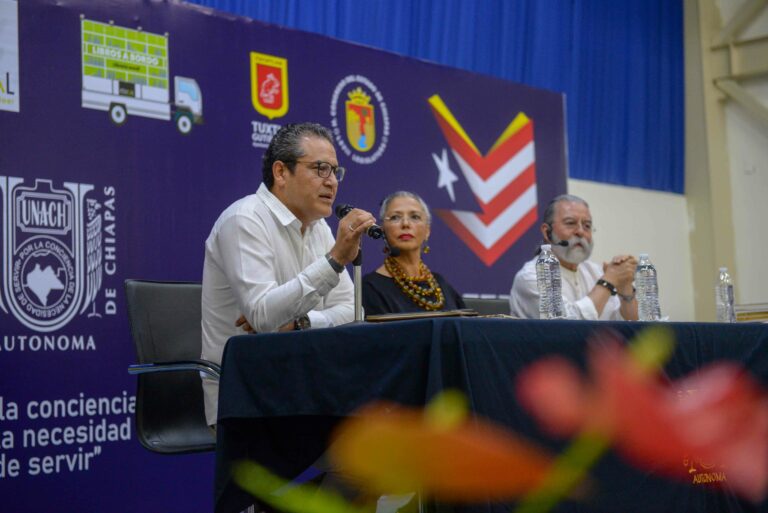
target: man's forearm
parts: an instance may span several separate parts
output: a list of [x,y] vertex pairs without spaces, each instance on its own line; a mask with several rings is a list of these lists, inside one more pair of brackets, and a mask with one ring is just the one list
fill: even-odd
[[589,292],[588,296],[592,301],[598,314],[598,318],[602,315],[603,311],[611,296],[610,291],[606,288],[600,285],[595,285],[595,287]]
[[311,310],[307,315],[309,316],[312,328],[331,327],[349,323],[354,320],[354,309],[352,304],[338,304],[323,310]]
[[620,297],[620,313],[622,317],[626,320],[638,320],[638,307],[637,300],[632,293],[631,299],[627,301],[628,296]]
[[277,330],[287,323],[317,307],[323,296],[329,292],[338,281],[337,276],[324,257],[312,263],[294,278],[283,284],[256,295],[253,288],[246,283],[241,284],[240,292],[244,306],[244,310],[250,323],[256,332],[269,332]]

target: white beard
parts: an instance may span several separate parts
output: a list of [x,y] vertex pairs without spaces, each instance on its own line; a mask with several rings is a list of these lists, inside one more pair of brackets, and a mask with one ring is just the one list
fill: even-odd
[[[574,236],[568,239],[569,245],[565,247],[555,244],[552,245],[552,252],[561,260],[574,265],[578,265],[590,257],[593,247],[593,243],[589,242],[586,238]],[[575,244],[581,244],[578,246]]]

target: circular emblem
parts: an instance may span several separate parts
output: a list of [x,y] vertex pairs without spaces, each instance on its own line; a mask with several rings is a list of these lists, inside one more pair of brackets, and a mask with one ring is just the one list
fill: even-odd
[[330,106],[331,126],[337,145],[345,155],[357,164],[372,164],[381,157],[387,147],[390,130],[389,114],[382,94],[373,82],[361,75],[348,75],[337,84],[333,93]]
[[56,239],[45,237],[36,237],[24,243],[17,252],[18,258],[13,262],[12,277],[13,291],[23,312],[33,321],[45,325],[49,324],[60,316],[67,312],[74,298],[75,278],[75,270],[72,257],[68,249]]

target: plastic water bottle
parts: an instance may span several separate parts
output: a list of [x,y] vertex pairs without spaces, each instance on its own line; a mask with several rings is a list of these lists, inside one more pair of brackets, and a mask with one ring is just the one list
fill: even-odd
[[656,269],[649,259],[648,254],[640,254],[635,276],[635,282],[638,305],[638,313],[640,321],[656,321],[661,319],[661,314],[659,302],[657,278],[657,273]]
[[537,284],[539,293],[539,305],[540,319],[555,319],[564,317],[564,310],[562,297],[560,268],[559,261],[554,255],[551,250],[551,245],[541,245],[541,251],[536,261]]
[[719,275],[717,284],[715,288],[717,319],[718,322],[735,322],[734,296],[733,283],[726,267],[719,268]]

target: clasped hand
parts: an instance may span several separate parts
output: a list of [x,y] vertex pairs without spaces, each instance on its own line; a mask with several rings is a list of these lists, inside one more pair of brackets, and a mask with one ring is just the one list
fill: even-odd
[[609,262],[603,262],[604,279],[614,285],[620,294],[627,295],[632,295],[632,285],[637,265],[637,261],[635,257],[631,255],[617,255]]

